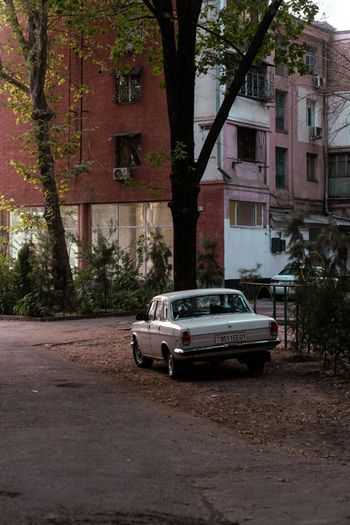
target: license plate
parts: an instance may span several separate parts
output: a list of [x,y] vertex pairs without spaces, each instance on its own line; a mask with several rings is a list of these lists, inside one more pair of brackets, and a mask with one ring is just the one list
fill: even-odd
[[244,332],[237,332],[235,333],[219,335],[215,336],[215,340],[214,338],[216,344],[222,344],[234,342],[239,342],[246,341],[246,333]]

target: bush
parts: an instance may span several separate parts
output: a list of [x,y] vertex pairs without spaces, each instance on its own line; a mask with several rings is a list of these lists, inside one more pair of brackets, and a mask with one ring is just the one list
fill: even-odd
[[[293,256],[292,261],[299,269],[298,284],[302,285],[296,289],[294,305],[294,320],[291,324],[294,339],[292,344],[294,349],[301,357],[305,352],[314,354],[323,360],[324,366],[333,368],[335,374],[340,367],[348,369],[350,361],[350,349],[349,344],[350,334],[349,319],[350,313],[349,284],[343,257],[339,256],[344,239],[333,223],[328,230],[325,230],[316,243],[302,240],[302,237],[297,235],[295,230],[290,245],[290,252]],[[299,222],[299,227],[303,224]]]
[[136,249],[136,261],[132,257],[130,251],[122,250],[115,242],[111,241],[100,235],[90,251],[85,251],[83,255],[84,268],[77,270],[74,281],[78,308],[81,313],[96,313],[101,311],[126,310],[137,307],[138,302],[142,300],[142,294],[137,292],[142,288],[143,278],[140,272],[140,267],[142,263],[143,239],[139,239]]
[[19,251],[13,269],[15,284],[16,303],[13,309],[13,313],[17,315],[23,315],[36,317],[53,315],[58,308],[59,301],[56,293],[53,287],[50,259],[48,255],[52,251],[47,248],[48,239],[43,235],[35,246],[32,242],[25,243]]
[[146,287],[151,291],[152,289],[153,295],[161,293],[170,288],[171,283],[170,278],[172,267],[168,260],[171,256],[171,251],[165,242],[159,228],[157,228],[151,235],[151,240],[149,244],[148,258],[152,263],[152,268],[148,273],[146,279]]
[[13,262],[11,259],[0,254],[0,314],[13,314],[13,307],[16,301],[15,292],[15,285],[13,269]]
[[201,252],[197,254],[197,278],[199,286],[203,288],[208,288],[218,286],[222,286],[224,274],[223,270],[219,265],[217,261],[218,256],[217,253],[217,240],[209,236],[205,236],[200,239]]

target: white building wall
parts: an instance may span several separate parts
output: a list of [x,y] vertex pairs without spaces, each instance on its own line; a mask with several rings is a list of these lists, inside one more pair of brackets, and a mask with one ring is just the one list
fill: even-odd
[[257,127],[269,128],[269,111],[267,103],[261,103],[252,99],[247,98],[243,97],[238,97],[232,106],[229,115],[229,120],[249,126],[250,125]]
[[[201,75],[196,80],[195,97],[195,111],[194,128],[195,150],[195,159],[199,158],[198,157],[209,130],[209,128],[215,117],[219,106],[219,98],[218,85],[215,68],[206,75]],[[211,181],[222,180],[222,175],[217,169],[220,164],[221,148],[221,133],[217,144],[213,149],[206,169],[203,178],[203,182]]]
[[328,145],[331,148],[348,148],[350,144],[350,93],[343,92],[330,96],[328,99]]
[[231,227],[228,218],[224,224],[225,247],[225,256],[224,260],[225,268],[225,279],[240,279],[240,269],[250,269],[255,267],[259,264],[262,265],[260,272],[262,276],[267,276],[269,272],[270,244],[269,232],[267,228],[253,228]]

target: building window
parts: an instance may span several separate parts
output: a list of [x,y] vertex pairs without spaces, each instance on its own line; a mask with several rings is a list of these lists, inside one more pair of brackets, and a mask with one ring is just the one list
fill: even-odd
[[[24,243],[31,241],[35,244],[40,242],[40,223],[44,224],[44,208],[39,207],[33,208],[25,208],[21,209],[17,212],[10,212],[9,219],[10,232],[9,237],[10,255],[14,258],[16,258],[20,249]],[[79,262],[77,238],[78,236],[78,206],[61,206],[61,215],[65,231],[66,241],[70,262],[72,268],[77,267]],[[26,222],[25,217],[29,216],[32,223],[36,222],[39,227],[31,229],[25,227]]]
[[99,236],[101,235],[110,241],[114,241],[123,250],[128,252],[133,262],[137,263],[140,252],[140,247],[144,249],[144,258],[140,269],[143,274],[148,273],[152,267],[152,263],[151,259],[146,257],[148,250],[151,246],[151,235],[156,229],[160,231],[167,246],[172,250],[173,242],[173,229],[171,212],[167,202],[142,202],[111,204],[95,204],[91,206],[91,217],[92,243],[95,244]]
[[275,58],[274,63],[275,61],[275,73],[280,76],[287,77],[288,73],[286,62],[288,62],[287,46],[287,39],[281,35],[277,35],[276,37]]
[[[269,101],[272,97],[272,83],[269,77],[267,64],[262,64],[258,66],[251,66],[245,78],[245,80],[239,92],[239,95],[250,98],[263,101]],[[239,63],[235,54],[231,53],[226,53],[225,66],[226,71],[224,75],[229,83],[230,82],[238,68]]]
[[276,156],[276,187],[277,189],[281,189],[286,188],[286,165],[287,149],[283,148],[277,147],[275,152]]
[[126,135],[119,135],[115,137],[115,154],[116,162],[115,167],[135,167],[140,165],[141,163],[140,157],[141,153],[141,134],[130,134]]
[[307,126],[314,127],[316,126],[316,102],[310,99],[306,99],[306,122]]
[[266,101],[271,99],[270,84],[267,74],[267,66],[261,65],[260,67],[252,66],[248,72],[246,76],[245,81],[240,90],[239,95],[254,99]]
[[229,200],[229,206],[230,226],[242,226],[263,227],[263,203],[247,202]]
[[335,154],[330,154],[328,158],[329,182],[328,186],[329,198],[350,198],[350,153],[337,153]]
[[313,182],[317,181],[316,171],[317,165],[317,155],[313,154],[307,153],[306,160],[306,170],[307,180],[309,181],[313,181]]
[[120,75],[116,76],[116,93],[115,102],[119,104],[129,104],[136,103],[140,102],[141,96],[141,67],[133,67],[128,74]]
[[237,129],[237,156],[239,160],[251,162],[260,162],[264,163],[266,155],[266,132],[258,130],[252,128],[248,128],[239,126]]
[[305,55],[305,63],[306,73],[314,75],[317,75],[317,49],[313,47],[309,46]]
[[276,127],[276,131],[280,131],[281,132],[285,131],[285,123],[286,125],[285,118],[286,98],[286,94],[283,92],[276,90],[276,124],[275,122]]
[[335,154],[330,154],[328,158],[329,176],[331,178],[337,178],[350,177],[350,153],[339,153]]

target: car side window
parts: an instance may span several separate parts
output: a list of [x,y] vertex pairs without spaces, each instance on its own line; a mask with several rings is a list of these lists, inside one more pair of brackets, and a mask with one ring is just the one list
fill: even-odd
[[152,301],[152,303],[150,305],[147,315],[147,320],[154,320],[155,318],[155,314],[157,306],[157,301]]
[[162,301],[158,301],[157,304],[154,319],[157,320],[162,320],[163,318],[163,303]]

